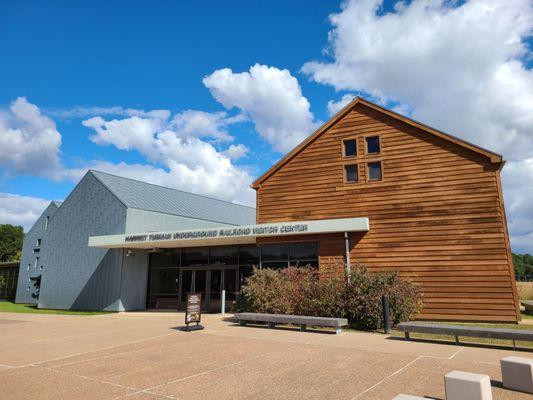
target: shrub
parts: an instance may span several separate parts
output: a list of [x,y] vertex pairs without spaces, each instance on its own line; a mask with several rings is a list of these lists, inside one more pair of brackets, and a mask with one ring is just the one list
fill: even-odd
[[383,324],[381,303],[382,295],[388,294],[391,312],[391,320],[394,324],[411,319],[421,308],[421,294],[418,286],[401,278],[397,272],[370,272],[365,266],[354,266],[350,276],[349,284],[343,275],[326,279],[319,278],[317,269],[306,267],[291,267],[279,270],[263,269],[254,269],[253,275],[248,278],[241,292],[244,310],[252,312],[289,314],[348,318],[350,326],[358,329],[373,330],[379,329]]

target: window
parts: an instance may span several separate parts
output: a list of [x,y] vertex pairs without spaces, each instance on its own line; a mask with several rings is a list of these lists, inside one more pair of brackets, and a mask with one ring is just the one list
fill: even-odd
[[48,228],[49,220],[49,216],[45,216],[47,217],[45,219],[44,230],[47,230]]
[[356,139],[351,139],[349,140],[345,140],[343,141],[343,145],[344,157],[355,157],[357,154],[357,143]]
[[27,271],[29,271],[31,266],[31,264],[28,264],[27,269]]
[[41,239],[37,239],[36,246],[41,246]]
[[35,261],[34,268],[37,269],[39,260],[39,257],[36,257]]
[[379,136],[373,136],[369,137],[366,137],[366,140],[367,154],[375,154],[380,153],[380,141]]
[[371,162],[367,164],[368,166],[368,177],[369,181],[377,181],[382,179],[382,167],[381,162]]
[[318,252],[317,243],[313,242],[307,243],[293,243],[285,245],[266,245],[261,247],[261,268],[285,268],[290,265],[293,266],[306,266],[308,265],[316,267],[318,266]]
[[209,265],[209,248],[207,247],[203,248],[199,247],[197,248],[191,248],[183,249],[182,252],[181,266],[204,265]]
[[358,168],[356,164],[352,164],[348,165],[345,165],[344,168],[345,172],[344,174],[345,182],[353,183],[358,182]]
[[238,254],[239,254],[237,246],[230,246],[226,247],[224,246],[220,247],[210,247],[210,256],[209,260],[210,264],[227,265],[238,265]]

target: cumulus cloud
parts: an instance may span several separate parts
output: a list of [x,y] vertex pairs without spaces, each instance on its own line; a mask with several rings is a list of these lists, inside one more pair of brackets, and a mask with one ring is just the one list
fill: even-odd
[[[248,171],[233,164],[230,155],[235,155],[244,149],[238,145],[228,148],[229,155],[216,149],[213,144],[198,137],[204,135],[222,139],[221,130],[199,130],[200,124],[193,126],[182,122],[189,116],[198,117],[197,113],[189,113],[179,114],[170,121],[163,121],[157,118],[147,118],[133,117],[108,121],[99,116],[83,121],[84,125],[96,132],[91,138],[95,143],[112,145],[122,150],[136,150],[146,157],[150,164],[135,164],[100,162],[95,162],[83,168],[75,169],[68,172],[70,179],[77,180],[89,167],[100,170],[149,182],[246,204],[254,204],[254,193],[248,186],[252,179]],[[215,122],[228,117],[216,115]],[[207,118],[207,127],[214,122]],[[204,120],[205,114],[199,117]]]
[[[533,232],[533,193],[527,190],[523,179],[533,179],[528,172],[533,153],[533,73],[524,62],[531,56],[525,43],[533,28],[533,9],[530,0],[473,0],[462,3],[439,0],[417,0],[397,3],[394,12],[382,13],[382,0],[354,0],[343,3],[341,11],[329,17],[332,26],[325,60],[313,61],[304,64],[302,70],[317,82],[333,86],[338,91],[363,92],[401,112],[409,111],[414,118],[504,155],[510,161],[503,170],[503,181],[511,230],[513,247]],[[340,102],[330,101],[327,108],[333,111],[343,102],[344,98]],[[530,240],[527,248],[533,252],[533,244]],[[521,181],[512,177],[523,174]]]
[[40,198],[7,193],[0,193],[0,223],[7,224],[18,225],[23,226],[25,232],[27,232],[50,203],[50,200],[47,200]]
[[228,68],[217,70],[203,79],[203,83],[210,91],[214,98],[218,101],[227,109],[237,108],[248,115],[254,123],[258,133],[272,145],[275,150],[285,153],[290,150],[314,131],[318,125],[311,112],[308,100],[303,95],[297,79],[286,69],[281,70],[277,68],[256,64],[246,72],[236,73]]
[[235,160],[239,159],[243,157],[249,152],[249,148],[246,146],[242,144],[235,145],[231,144],[223,153],[224,155],[233,160]]
[[58,109],[48,109],[44,110],[45,114],[51,117],[68,120],[74,118],[83,118],[96,115],[103,116],[125,116],[130,117],[134,116],[143,117],[151,117],[165,119],[169,117],[171,113],[169,110],[159,109],[146,111],[141,109],[127,108],[120,106],[103,107],[97,106],[75,106],[70,108]]
[[0,109],[0,165],[8,171],[19,174],[29,174],[41,176],[53,175],[60,167],[59,156],[61,141],[61,136],[52,120],[42,114],[37,106],[28,102],[26,98],[20,97],[10,105],[9,109]]
[[355,94],[344,94],[338,101],[330,100],[327,104],[327,108],[329,115],[334,115],[349,103],[355,98]]

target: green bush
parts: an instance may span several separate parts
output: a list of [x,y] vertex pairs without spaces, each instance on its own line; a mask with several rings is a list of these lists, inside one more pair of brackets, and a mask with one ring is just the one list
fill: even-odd
[[383,326],[381,300],[384,293],[389,296],[391,320],[394,324],[411,319],[419,312],[421,305],[421,293],[418,286],[401,278],[397,272],[370,272],[365,266],[354,266],[350,276],[350,282],[347,284],[345,277],[320,278],[316,269],[305,267],[291,267],[279,270],[265,269],[255,269],[253,275],[248,278],[241,292],[244,310],[252,312],[334,317],[344,317],[348,319],[351,327],[366,330],[377,330]]

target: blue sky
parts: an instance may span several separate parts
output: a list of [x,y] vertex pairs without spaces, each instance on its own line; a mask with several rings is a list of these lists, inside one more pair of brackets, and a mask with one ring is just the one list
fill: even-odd
[[[84,171],[91,167],[245,203],[253,202],[248,183],[355,94],[361,94],[436,127],[503,154],[508,162],[503,178],[514,249],[533,251],[533,201],[533,160],[530,106],[533,98],[531,63],[531,34],[533,15],[528,0],[450,2],[435,0],[420,0],[403,4],[368,0],[340,3],[333,1],[289,1],[254,2],[96,1],[21,1],[0,3],[0,143],[16,133],[33,144],[0,148],[0,222],[31,224],[47,200],[64,199]],[[132,136],[142,124],[149,138]],[[12,207],[15,197],[25,213]],[[149,110],[167,110],[163,113],[149,114]],[[204,188],[201,178],[213,183]]]

